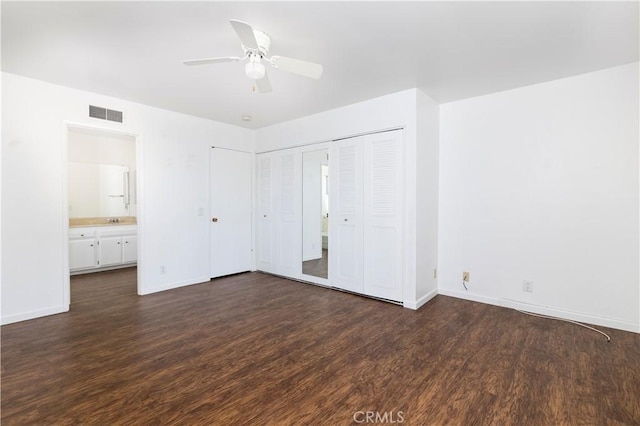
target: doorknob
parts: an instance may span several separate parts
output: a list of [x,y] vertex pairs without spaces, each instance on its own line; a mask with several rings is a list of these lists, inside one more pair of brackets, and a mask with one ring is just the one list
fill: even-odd
[[218,222],[218,218],[216,217],[214,217],[210,220],[212,220],[212,222]]

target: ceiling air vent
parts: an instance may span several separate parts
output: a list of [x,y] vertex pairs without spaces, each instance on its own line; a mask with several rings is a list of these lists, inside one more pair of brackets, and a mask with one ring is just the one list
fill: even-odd
[[122,123],[123,121],[123,113],[120,111],[112,110],[101,107],[90,105],[89,108],[89,116],[95,118],[117,122]]
[[106,111],[107,116],[106,119],[110,121],[113,121],[121,123],[123,122],[123,114],[121,111],[117,111],[108,109]]
[[106,108],[99,107],[91,105],[89,107],[89,116],[94,118],[105,119],[107,118],[107,112]]

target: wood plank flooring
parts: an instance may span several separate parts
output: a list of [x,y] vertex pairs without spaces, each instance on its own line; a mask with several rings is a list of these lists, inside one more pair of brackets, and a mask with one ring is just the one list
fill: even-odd
[[612,341],[594,332],[567,323],[532,317],[507,309],[439,296],[417,311],[259,273],[249,273],[142,297],[135,295],[135,268],[73,277],[71,312],[2,327],[2,370],[1,419],[3,425],[113,425],[190,424],[217,425],[362,425],[371,411],[369,419],[413,425],[640,425],[640,335],[607,329]]

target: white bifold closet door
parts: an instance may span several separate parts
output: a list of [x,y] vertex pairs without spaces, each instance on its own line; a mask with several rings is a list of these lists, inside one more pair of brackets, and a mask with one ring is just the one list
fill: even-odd
[[404,227],[402,211],[402,131],[398,130],[350,138],[335,142],[331,154],[332,176],[330,194],[332,234],[330,238],[330,268],[332,285],[339,288],[389,300],[402,301],[403,276],[402,271],[404,247],[403,237]]
[[252,154],[221,148],[212,148],[210,152],[210,211],[212,216],[210,223],[210,277],[217,277],[252,270]]
[[301,163],[297,158],[300,154],[296,149],[274,152],[257,155],[258,167],[258,207],[257,268],[263,271],[286,276],[295,277],[299,276],[301,253],[301,205],[300,195],[301,179]]
[[335,141],[330,158],[331,165],[330,178],[330,216],[329,221],[331,230],[329,235],[330,277],[331,284],[335,287],[364,294],[363,277],[363,183],[363,146],[364,136]]
[[364,293],[373,296],[396,301],[403,301],[403,272],[404,234],[402,168],[402,131],[398,130],[364,136],[364,206],[363,210],[364,258]]

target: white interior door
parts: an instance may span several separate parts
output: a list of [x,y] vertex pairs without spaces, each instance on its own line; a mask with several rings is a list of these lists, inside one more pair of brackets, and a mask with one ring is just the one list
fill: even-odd
[[402,187],[402,130],[372,134],[364,136],[364,214],[363,218],[364,248],[364,294],[397,301],[402,301],[402,271],[404,247],[403,242]]
[[252,155],[248,153],[219,148],[212,148],[210,152],[210,211],[211,215],[210,230],[210,243],[211,265],[210,274],[212,278],[251,270],[252,258],[252,217],[251,213],[252,187]]
[[275,216],[274,205],[275,193],[274,159],[272,154],[261,154],[257,156],[258,168],[257,179],[258,197],[258,224],[257,247],[257,269],[262,271],[275,273],[275,246],[274,227]]
[[354,292],[363,293],[363,234],[362,211],[363,205],[362,182],[362,137],[355,137],[336,142],[333,147],[333,153],[330,157],[333,165],[329,193],[332,212],[330,218],[329,225],[332,230],[329,240],[330,274],[333,286]]

